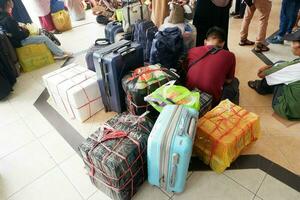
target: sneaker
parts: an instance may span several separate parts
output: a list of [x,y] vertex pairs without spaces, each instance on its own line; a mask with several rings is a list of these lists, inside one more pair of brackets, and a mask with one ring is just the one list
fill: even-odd
[[269,43],[274,44],[284,44],[284,40],[283,37],[279,36],[276,36],[268,40]]
[[57,60],[63,60],[67,58],[73,57],[73,54],[72,53],[64,52],[65,53],[61,56],[54,56],[54,59]]

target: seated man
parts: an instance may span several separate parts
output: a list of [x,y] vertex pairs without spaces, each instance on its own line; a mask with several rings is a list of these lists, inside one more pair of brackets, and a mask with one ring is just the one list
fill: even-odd
[[[250,87],[260,94],[273,94],[272,106],[275,112],[279,115],[283,117],[291,120],[295,120],[300,119],[300,58],[291,61],[283,62],[272,66],[268,66],[262,67],[258,72],[258,76],[263,80],[248,81],[249,88]],[[292,41],[291,45],[293,54],[300,57],[300,29],[298,31],[292,34],[286,35],[284,39],[288,41]]]
[[207,33],[205,42],[205,46],[197,47],[191,49],[188,54],[188,61],[187,86],[191,89],[197,88],[212,95],[213,97],[213,106],[217,105],[221,100],[228,99],[237,105],[239,102],[239,81],[235,77],[235,66],[236,64],[235,55],[229,51],[223,49],[225,43],[226,37],[225,31],[218,27],[214,27],[209,29]]
[[18,22],[13,19],[9,14],[12,8],[13,8],[13,4],[12,0],[0,0],[0,26],[3,28],[11,42],[14,47],[17,48],[31,44],[39,44],[43,43],[47,46],[54,56],[55,59],[63,59],[71,56],[71,54],[67,53],[62,50],[52,41],[47,37],[43,35],[31,36],[29,36],[29,31],[24,27],[23,26],[19,26]]

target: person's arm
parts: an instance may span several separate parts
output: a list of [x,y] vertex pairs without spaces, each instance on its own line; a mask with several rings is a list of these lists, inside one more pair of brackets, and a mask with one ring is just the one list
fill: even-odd
[[7,27],[8,25],[7,29],[9,30],[7,30],[11,35],[12,37],[16,38],[16,39],[21,41],[28,37],[30,33],[29,32],[28,30],[24,28],[19,26],[17,22],[12,18],[10,17],[7,22]]
[[235,56],[233,53],[232,60],[230,70],[227,75],[225,80],[225,84],[230,84],[235,76],[236,60]]

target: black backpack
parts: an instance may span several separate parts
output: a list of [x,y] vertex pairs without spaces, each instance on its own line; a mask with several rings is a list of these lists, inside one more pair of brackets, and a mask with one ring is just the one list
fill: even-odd
[[165,30],[157,32],[153,41],[151,49],[150,58],[150,63],[153,64],[158,64],[158,63],[162,65],[162,67],[168,68],[172,68],[177,69],[180,57],[184,54],[184,44],[182,35],[181,30],[177,27],[174,27],[170,28],[166,28]]

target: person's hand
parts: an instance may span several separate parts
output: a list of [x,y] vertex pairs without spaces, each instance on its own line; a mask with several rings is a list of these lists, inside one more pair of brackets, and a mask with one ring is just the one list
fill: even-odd
[[261,78],[265,78],[265,76],[264,71],[271,68],[273,66],[265,66],[261,67],[258,71],[257,76]]

